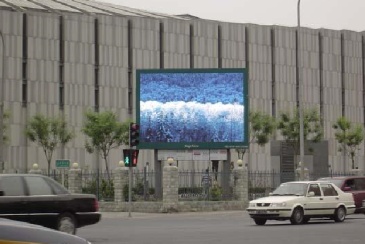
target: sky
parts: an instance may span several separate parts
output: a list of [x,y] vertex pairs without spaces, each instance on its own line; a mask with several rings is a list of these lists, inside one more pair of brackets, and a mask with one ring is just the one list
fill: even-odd
[[[228,22],[243,23],[248,23],[268,25],[297,26],[297,8],[298,0],[96,0],[103,2],[108,2],[124,6],[173,15],[178,14],[188,14],[203,18]],[[344,29],[356,31],[365,31],[365,0],[301,0],[300,7],[300,18],[301,26],[313,28],[325,28],[339,30]]]

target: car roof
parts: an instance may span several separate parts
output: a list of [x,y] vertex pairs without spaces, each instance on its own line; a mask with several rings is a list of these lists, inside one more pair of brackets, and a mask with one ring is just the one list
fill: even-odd
[[324,177],[317,179],[320,180],[327,180],[334,179],[343,180],[348,179],[361,178],[365,178],[364,176],[334,176],[332,177]]
[[318,184],[319,181],[291,181],[289,182],[283,182],[283,184],[286,183],[297,183],[308,184],[313,183]]
[[4,174],[0,174],[0,177],[9,176],[34,176],[43,177],[47,177],[47,176],[40,174],[34,174],[20,173],[21,174],[13,173],[6,173]]

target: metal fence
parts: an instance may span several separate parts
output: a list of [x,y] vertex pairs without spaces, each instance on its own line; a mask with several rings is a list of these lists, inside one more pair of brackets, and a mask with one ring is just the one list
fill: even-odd
[[[225,174],[221,172],[209,172],[207,176],[209,177],[209,182],[205,183],[204,184],[203,177],[206,174],[204,170],[202,171],[179,171],[179,191],[178,189],[179,199],[185,201],[189,200],[200,201],[210,201],[229,200],[233,199],[233,192],[232,188],[233,176],[230,172]],[[222,184],[225,179],[229,187],[226,189],[224,189]]]
[[[204,171],[179,171],[178,181],[179,185],[178,193],[179,199],[184,201],[233,200],[233,175],[231,171],[226,174],[222,172],[209,172],[209,177],[211,178],[211,182],[207,188],[202,183]],[[281,184],[289,179],[295,180],[296,176],[294,172],[287,173],[271,170],[273,171],[248,171],[248,192],[250,200],[266,196]],[[96,195],[102,201],[114,201],[114,194],[113,171],[109,175],[104,171],[90,171],[82,170],[82,192]],[[132,201],[156,201],[161,200],[161,196],[157,196],[156,191],[156,180],[160,179],[162,182],[162,176],[156,175],[161,173],[151,170],[150,171],[133,169],[132,184]],[[347,176],[351,176],[356,173],[350,172],[336,172],[330,171],[326,174],[313,172],[309,172],[309,180],[316,180],[324,177]],[[53,170],[49,176],[68,188],[68,170]],[[223,189],[222,185],[224,180],[228,182],[228,189]],[[124,195],[128,195],[128,185],[123,189]],[[47,175],[46,171],[42,174]]]

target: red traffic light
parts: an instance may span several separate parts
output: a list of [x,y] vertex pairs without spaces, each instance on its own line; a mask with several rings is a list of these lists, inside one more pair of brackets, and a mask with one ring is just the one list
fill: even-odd
[[135,131],[139,130],[140,127],[139,124],[133,123],[130,124],[130,129],[131,131]]
[[139,130],[140,126],[138,124],[134,123],[130,123],[129,130],[129,146],[132,147],[137,146],[139,143]]

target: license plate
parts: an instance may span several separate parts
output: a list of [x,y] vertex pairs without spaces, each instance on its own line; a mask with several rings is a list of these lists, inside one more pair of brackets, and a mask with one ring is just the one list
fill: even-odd
[[259,214],[265,214],[268,212],[265,210],[257,210],[256,213]]

